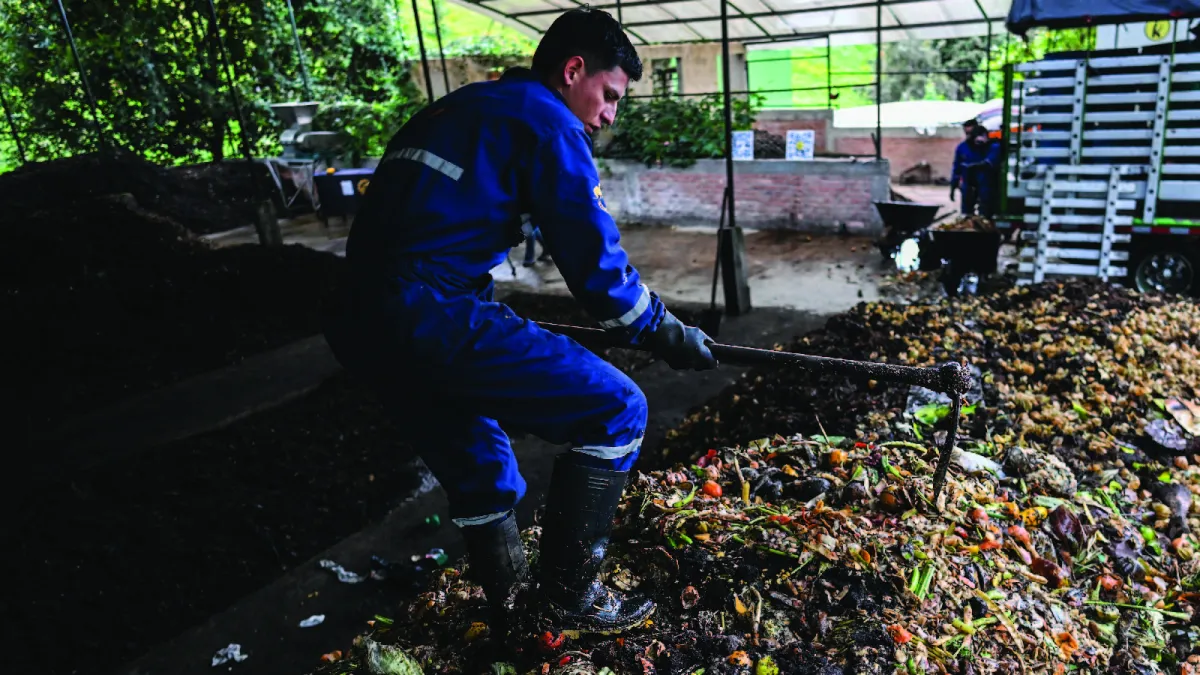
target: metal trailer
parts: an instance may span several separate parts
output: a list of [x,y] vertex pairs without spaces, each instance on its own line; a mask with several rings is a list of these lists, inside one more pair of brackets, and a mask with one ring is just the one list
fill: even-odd
[[1053,55],[1041,61],[1008,66],[1003,144],[1007,175],[1001,194],[1001,227],[1019,231],[1021,247],[1018,264],[1018,283],[1034,283],[1067,276],[1091,276],[1148,291],[1200,294],[1200,52],[1188,51],[1194,45],[1181,43],[1160,54],[1113,51]]

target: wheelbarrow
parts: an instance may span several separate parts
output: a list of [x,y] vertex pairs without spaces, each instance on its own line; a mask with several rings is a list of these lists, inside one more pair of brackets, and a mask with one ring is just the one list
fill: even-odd
[[[948,394],[952,400],[951,425],[944,444],[940,450],[934,477],[934,504],[943,488],[959,426],[962,400],[972,385],[969,369],[959,363],[951,362],[935,367],[919,367],[851,360],[715,343],[709,346],[713,355],[720,363],[741,366],[765,366],[775,368],[798,368],[817,375],[826,374],[841,375],[850,379],[873,380],[913,385]],[[573,339],[583,345],[592,348],[618,348],[649,352],[647,347],[629,345],[601,329],[545,323],[540,323],[541,328]]]
[[885,226],[884,235],[875,242],[885,261],[891,260],[896,254],[901,244],[906,240],[937,222],[953,214],[953,210],[938,217],[937,213],[942,205],[900,201],[877,201],[872,202]]

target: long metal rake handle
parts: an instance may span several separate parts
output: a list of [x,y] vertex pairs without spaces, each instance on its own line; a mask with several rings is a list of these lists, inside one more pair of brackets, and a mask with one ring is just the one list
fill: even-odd
[[[962,398],[972,385],[969,371],[959,363],[952,362],[934,367],[919,367],[843,359],[761,349],[716,343],[710,346],[713,356],[720,362],[743,366],[758,366],[797,367],[816,374],[828,374],[914,385],[950,395],[952,402],[952,425],[941,451],[934,477],[934,503],[941,492],[952,456],[959,423]],[[641,351],[650,351],[647,347],[628,345],[601,329],[539,322],[541,328],[573,339],[585,345]]]

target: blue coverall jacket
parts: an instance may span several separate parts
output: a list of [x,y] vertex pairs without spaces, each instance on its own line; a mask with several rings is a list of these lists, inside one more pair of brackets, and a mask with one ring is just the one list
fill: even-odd
[[958,188],[960,192],[961,213],[966,214],[972,214],[976,203],[984,197],[979,193],[986,188],[979,179],[980,172],[976,170],[968,170],[968,166],[982,162],[987,159],[988,147],[980,148],[969,139],[961,142],[956,147],[950,183]]
[[349,373],[369,382],[450,496],[451,515],[460,526],[484,524],[505,517],[526,491],[506,431],[530,432],[552,443],[571,443],[575,460],[611,469],[628,471],[639,451],[646,424],[645,396],[627,376],[572,340],[546,331],[493,300],[490,270],[505,261],[508,250],[523,240],[522,223],[539,226],[546,246],[574,296],[603,327],[635,345],[656,329],[666,313],[661,301],[643,285],[620,245],[618,229],[607,210],[584,127],[558,95],[525,69],[515,69],[496,81],[468,85],[438,100],[414,116],[391,140],[372,180],[347,242],[348,281],[326,323],[326,338]]

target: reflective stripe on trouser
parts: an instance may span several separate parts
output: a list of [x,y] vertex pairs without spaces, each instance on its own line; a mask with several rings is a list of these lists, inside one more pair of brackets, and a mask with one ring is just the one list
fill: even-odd
[[505,430],[532,434],[554,444],[570,444],[574,460],[604,469],[627,471],[636,460],[645,428],[647,411],[644,395],[628,376],[573,341],[518,317],[506,306],[467,294],[445,295],[421,282],[403,282],[399,290],[386,294],[358,293],[357,307],[327,325],[326,338],[351,376],[366,381],[381,399],[393,419],[450,496],[451,518],[468,525],[495,522],[518,503],[527,489]]

